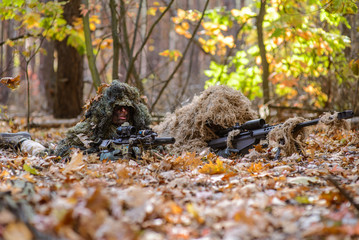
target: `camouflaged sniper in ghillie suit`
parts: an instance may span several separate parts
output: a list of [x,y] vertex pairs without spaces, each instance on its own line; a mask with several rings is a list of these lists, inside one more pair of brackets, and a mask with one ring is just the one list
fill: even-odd
[[75,126],[69,129],[65,139],[61,140],[56,149],[56,155],[61,156],[66,156],[69,152],[70,148],[74,147],[82,149],[82,150],[92,148],[89,146],[91,142],[97,142],[98,140],[111,139],[117,136],[116,131],[116,126],[112,122],[112,117],[115,106],[126,106],[131,107],[130,114],[131,115],[130,124],[138,129],[148,129],[151,119],[147,108],[141,101],[140,95],[138,91],[135,87],[132,87],[127,84],[114,80],[111,85],[102,91],[103,93],[97,96],[93,99],[84,115],[84,119]]

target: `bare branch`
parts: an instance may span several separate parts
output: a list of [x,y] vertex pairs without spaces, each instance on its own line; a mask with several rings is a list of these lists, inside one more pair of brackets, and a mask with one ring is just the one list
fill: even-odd
[[[29,37],[38,37],[38,36],[27,33],[26,34],[20,35],[16,37],[8,39],[8,40],[15,41],[20,40],[18,39],[23,39]],[[7,41],[2,41],[1,43],[0,41],[0,46],[4,45],[6,42]]]

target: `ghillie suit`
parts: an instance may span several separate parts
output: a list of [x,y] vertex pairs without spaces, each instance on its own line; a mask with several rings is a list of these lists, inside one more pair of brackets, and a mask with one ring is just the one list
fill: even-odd
[[300,117],[294,117],[296,118],[291,118],[285,121],[282,125],[278,126],[271,131],[268,135],[269,146],[273,148],[280,147],[285,155],[285,156],[289,156],[299,151],[300,153],[304,154],[305,140],[308,134],[307,129],[303,128],[296,132],[292,132],[297,124],[307,121],[307,119]]
[[219,85],[221,86],[213,86],[202,92],[201,96],[195,96],[191,103],[177,110],[173,114],[168,114],[163,122],[159,125],[153,128],[160,136],[173,136],[176,140],[174,145],[169,146],[174,153],[180,153],[184,151],[195,152],[201,152],[207,148],[207,141],[217,138],[216,131],[233,126],[236,123],[242,124],[247,121],[258,117],[256,112],[251,109],[251,103],[242,93],[227,86]]
[[[308,120],[302,117],[295,117],[287,120],[281,125],[272,130],[268,135],[269,145],[271,148],[280,147],[285,156],[290,156],[294,153],[299,152],[305,155],[305,149],[306,145],[305,141],[308,135],[308,129],[304,128],[294,132],[294,130],[297,124],[302,123],[308,121]],[[344,119],[338,119],[338,112],[332,114],[328,112],[322,115],[319,120],[320,124],[325,126],[327,130],[326,133],[328,136],[333,135],[336,131],[341,130],[350,130],[350,125],[348,121]]]
[[57,156],[65,156],[69,154],[69,150],[72,146],[83,150],[91,148],[91,143],[97,142],[100,140],[111,139],[117,136],[116,127],[112,122],[113,111],[116,106],[126,106],[130,107],[130,112],[131,118],[129,123],[137,129],[147,129],[151,121],[151,118],[147,108],[141,101],[140,94],[136,88],[124,83],[114,80],[110,86],[105,86],[104,89],[100,89],[98,95],[93,98],[86,107],[86,111],[84,115],[84,119],[75,126],[69,129],[66,134],[66,138],[60,141],[55,151]]

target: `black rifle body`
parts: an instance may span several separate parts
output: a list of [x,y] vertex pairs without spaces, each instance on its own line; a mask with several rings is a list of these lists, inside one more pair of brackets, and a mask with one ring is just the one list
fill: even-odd
[[[273,126],[265,124],[265,120],[261,119],[256,119],[247,122],[242,125],[237,124],[233,127],[223,130],[218,134],[222,137],[212,140],[208,142],[208,146],[213,150],[217,152],[217,154],[221,156],[228,157],[232,153],[236,153],[244,155],[255,145],[259,144],[261,140],[265,140],[270,132],[276,127],[282,125],[282,123]],[[313,120],[304,122],[296,125],[293,131],[295,132],[301,129],[301,128],[318,124],[320,119],[315,119]],[[227,148],[227,138],[229,132],[236,129],[241,130],[239,134],[233,138],[232,142],[233,148]],[[337,117],[339,120],[344,119],[352,118],[354,115],[353,111],[349,110],[343,112],[339,112]]]
[[102,141],[99,147],[100,153],[100,160],[108,159],[109,160],[116,160],[119,158],[130,158],[128,157],[140,158],[143,149],[150,149],[160,145],[171,144],[175,143],[175,139],[172,137],[157,137],[157,133],[156,133],[149,129],[137,131],[133,126],[126,126],[124,127],[118,127],[117,130],[118,138],[105,140]]

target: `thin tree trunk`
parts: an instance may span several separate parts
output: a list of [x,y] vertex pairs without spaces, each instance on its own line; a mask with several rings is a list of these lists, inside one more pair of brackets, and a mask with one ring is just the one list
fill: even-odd
[[[94,57],[93,50],[91,37],[91,33],[89,25],[90,25],[89,20],[89,11],[87,11],[87,12],[83,17],[83,24],[85,39],[86,52],[88,63],[89,68],[91,73],[93,84],[96,89],[96,91],[101,84],[101,82],[100,78],[96,64],[95,55]],[[88,8],[88,0],[83,0],[83,2],[86,8]]]
[[[13,52],[12,47],[6,45],[5,50],[5,58],[2,58],[3,55],[1,53],[1,58],[3,59],[3,63],[1,69],[1,76],[6,77],[14,77],[13,74]],[[13,20],[2,21],[2,29],[7,29],[7,32],[3,31],[6,38],[7,39],[11,38],[13,35],[14,24]],[[8,101],[10,93],[10,89],[5,86],[1,84],[0,85],[0,104],[6,105]]]
[[39,72],[40,88],[40,94],[46,98],[45,109],[46,112],[53,113],[53,109],[55,93],[56,83],[56,75],[54,69],[54,42],[46,40],[44,40],[42,47],[42,48],[46,50],[46,55],[41,53],[40,58],[40,68]]
[[266,56],[266,51],[264,42],[263,31],[263,25],[264,17],[266,13],[266,8],[265,10],[266,4],[266,0],[261,0],[260,10],[258,15],[257,18],[256,24],[257,28],[258,40],[258,44],[260,52],[262,69],[262,81],[263,87],[262,85],[264,103],[266,103],[270,100],[269,91],[269,79],[268,81],[269,75],[269,65]]
[[113,42],[113,58],[112,75],[112,79],[119,79],[119,58],[120,44],[118,34],[118,29],[117,31],[118,25],[118,21],[116,11],[117,5],[115,1],[116,0],[110,0],[109,7],[110,5],[111,17],[111,26]]

